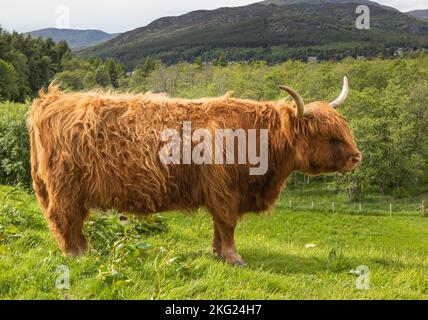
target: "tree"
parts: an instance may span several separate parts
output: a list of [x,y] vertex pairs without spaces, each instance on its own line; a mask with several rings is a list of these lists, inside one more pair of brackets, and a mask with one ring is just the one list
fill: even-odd
[[100,65],[96,70],[95,75],[95,79],[97,84],[103,87],[106,87],[111,85],[111,81],[110,76],[107,69],[105,65]]
[[119,69],[118,65],[114,59],[111,58],[106,61],[105,65],[107,72],[108,72],[111,84],[114,88],[118,88],[119,84],[118,82],[119,78]]
[[214,65],[217,66],[226,67],[228,64],[226,57],[226,55],[224,51],[221,51],[218,58],[214,61]]
[[144,77],[148,77],[152,71],[154,71],[156,67],[156,61],[152,59],[149,57],[150,58],[146,58],[142,66],[142,72]]
[[18,93],[17,75],[14,68],[12,64],[0,59],[0,100],[10,100],[14,98]]
[[24,102],[27,96],[31,96],[31,90],[28,82],[29,80],[29,71],[28,60],[26,56],[22,53],[13,49],[10,63],[13,65],[17,75],[17,93],[14,100],[18,102]]
[[91,71],[87,72],[84,78],[84,81],[83,81],[85,89],[91,89],[95,87],[96,87],[97,83],[95,73]]
[[137,66],[131,76],[129,84],[130,88],[136,91],[144,91],[144,85],[145,79],[143,69],[141,66]]
[[202,59],[199,55],[195,60],[194,62],[200,69],[202,66]]
[[84,90],[86,86],[86,82],[81,80],[85,79],[86,81],[87,71],[80,69],[77,70],[72,70],[74,71],[67,70],[60,73],[56,76],[56,80],[62,89],[67,89],[71,90],[76,91]]
[[[34,39],[29,36],[25,36],[16,32],[11,33],[7,32],[0,28],[0,59],[12,65],[15,72],[7,72],[3,64],[4,76],[15,74],[11,79],[1,78],[5,83],[9,83],[9,86],[14,87],[13,95],[8,94],[10,100],[23,102],[28,97],[35,97],[40,89],[47,86],[52,80],[55,74],[63,70],[63,63],[67,61],[70,57],[70,50],[68,46],[64,41],[57,44],[50,39],[44,40],[40,38]],[[15,87],[14,86],[15,81],[17,83]]]

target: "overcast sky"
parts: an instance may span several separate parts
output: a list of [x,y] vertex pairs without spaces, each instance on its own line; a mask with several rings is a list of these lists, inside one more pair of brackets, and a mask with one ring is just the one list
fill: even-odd
[[[143,26],[160,17],[183,14],[198,9],[213,9],[226,6],[238,6],[258,2],[253,0],[149,0],[72,0],[2,0],[0,4],[0,25],[10,31],[14,30],[22,32],[51,27],[65,27],[77,29],[98,29],[111,33],[128,31]],[[402,11],[407,11],[417,9],[428,9],[427,0],[379,0],[375,2],[397,8]],[[67,10],[70,14],[66,14]]]

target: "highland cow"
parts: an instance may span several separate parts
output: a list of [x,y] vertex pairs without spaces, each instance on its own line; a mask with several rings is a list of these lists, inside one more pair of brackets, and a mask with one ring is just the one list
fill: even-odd
[[[87,248],[87,241],[83,233],[83,225],[91,208],[111,209],[138,214],[148,214],[172,210],[192,211],[203,206],[212,216],[214,232],[212,247],[218,256],[235,265],[245,264],[235,247],[234,232],[238,219],[246,212],[263,212],[272,207],[283,189],[287,177],[295,170],[311,175],[340,171],[345,172],[352,170],[362,159],[346,121],[335,109],[344,103],[348,92],[348,83],[345,77],[342,93],[333,103],[315,102],[305,105],[300,95],[289,87],[279,86],[292,96],[294,103],[290,103],[285,100],[261,102],[231,98],[229,94],[222,97],[195,100],[177,99],[153,93],[130,95],[99,92],[77,93],[64,93],[53,85],[33,103],[28,120],[31,143],[31,164],[34,190],[51,228],[55,234],[60,248],[64,254],[74,256],[83,254]],[[162,132],[167,129],[182,130],[183,121],[191,121],[193,131],[201,127],[212,132],[217,129],[268,130],[268,169],[264,175],[249,175],[250,164],[163,164],[158,154],[164,144],[160,137]]]

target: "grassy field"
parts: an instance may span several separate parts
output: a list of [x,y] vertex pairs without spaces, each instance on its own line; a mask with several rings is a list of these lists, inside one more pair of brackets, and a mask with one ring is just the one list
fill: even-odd
[[[334,213],[327,205],[339,198],[344,203],[344,197],[318,187],[300,187],[287,190],[273,213],[246,216],[237,229],[238,249],[249,266],[242,268],[234,267],[215,259],[211,252],[211,223],[207,214],[201,211],[194,215],[170,213],[144,220],[132,218],[122,224],[116,215],[94,214],[85,227],[91,242],[91,249],[87,255],[76,259],[62,257],[33,196],[18,189],[0,186],[0,299],[7,299],[392,299],[428,299],[428,219],[413,211],[390,214],[381,208],[392,199],[375,197],[367,200],[371,205],[380,204],[376,210],[353,211],[354,206],[338,206]],[[370,289],[362,290],[356,287],[357,276],[349,271],[365,264],[370,270]],[[59,275],[58,266],[66,266],[70,271],[70,289],[59,289],[54,285]],[[289,210],[290,198],[293,206],[300,205],[297,210]],[[315,202],[314,209],[310,209],[311,201]],[[416,203],[416,197],[408,203]],[[322,209],[321,203],[325,203],[326,209]]]

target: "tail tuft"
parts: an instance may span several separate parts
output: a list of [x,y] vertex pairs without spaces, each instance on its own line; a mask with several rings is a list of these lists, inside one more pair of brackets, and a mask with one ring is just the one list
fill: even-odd
[[50,104],[58,99],[63,93],[55,83],[55,81],[53,81],[48,87],[47,91],[46,93],[45,88],[40,89],[39,92],[39,98],[34,100],[32,106],[34,108],[42,107],[42,108]]

